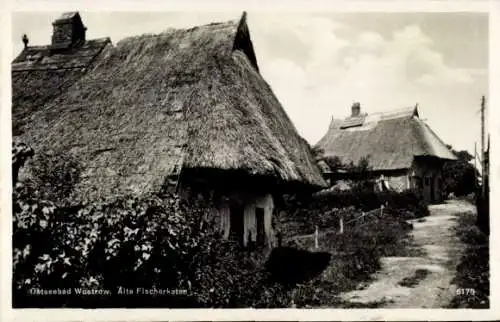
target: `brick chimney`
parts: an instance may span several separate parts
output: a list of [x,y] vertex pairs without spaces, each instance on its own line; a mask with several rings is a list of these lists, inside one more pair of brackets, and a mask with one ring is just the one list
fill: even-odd
[[52,49],[65,49],[77,46],[85,42],[86,27],[84,26],[80,16],[78,12],[68,12],[63,14],[53,22]]
[[361,107],[359,102],[355,102],[352,104],[351,111],[351,117],[356,117],[360,116],[361,108]]

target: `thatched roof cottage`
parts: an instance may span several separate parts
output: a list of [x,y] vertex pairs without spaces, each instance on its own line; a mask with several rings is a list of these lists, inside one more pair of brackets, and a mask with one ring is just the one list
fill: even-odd
[[283,193],[316,190],[326,185],[314,161],[307,143],[301,138],[269,86],[261,76],[244,14],[240,20],[206,25],[183,30],[171,29],[159,34],[125,38],[113,46],[108,39],[85,40],[85,29],[78,14],[66,14],[54,22],[54,33],[51,45],[42,47],[26,47],[12,64],[14,100],[13,122],[22,124],[18,138],[33,147],[35,151],[43,150],[54,155],[70,155],[77,159],[83,170],[72,197],[81,202],[91,201],[104,196],[139,195],[175,186],[180,191],[205,191],[220,203],[216,213],[221,219],[221,228],[226,238],[233,232],[246,245],[249,239],[268,243],[271,239],[271,217],[274,210],[275,197]]
[[[317,143],[317,147],[323,148],[325,157],[339,157],[341,164],[359,163],[361,159],[368,158],[370,172],[373,178],[382,178],[381,188],[389,188],[399,191],[413,189],[420,191],[427,200],[432,202],[441,200],[443,196],[442,192],[441,171],[443,163],[447,160],[456,160],[455,156],[432,130],[429,126],[420,119],[417,106],[388,112],[371,114],[361,113],[361,107],[359,103],[354,103],[351,109],[351,116],[344,119],[333,119],[325,136]],[[340,175],[336,173],[336,179],[348,178],[350,173]]]

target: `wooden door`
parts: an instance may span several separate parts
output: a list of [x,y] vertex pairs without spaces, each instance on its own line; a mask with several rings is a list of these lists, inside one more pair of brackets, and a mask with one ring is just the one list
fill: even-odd
[[234,239],[241,245],[243,245],[244,225],[244,207],[239,204],[233,204],[230,208],[230,238]]
[[263,208],[256,207],[256,216],[257,242],[258,245],[264,245],[265,241],[265,212]]
[[431,176],[430,179],[431,199],[431,203],[432,203],[436,202],[437,198],[436,194],[435,177],[433,176]]

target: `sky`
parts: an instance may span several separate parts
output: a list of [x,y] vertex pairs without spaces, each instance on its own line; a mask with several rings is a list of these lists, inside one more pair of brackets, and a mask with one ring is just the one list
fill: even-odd
[[[480,101],[482,95],[488,96],[488,14],[457,12],[451,13],[384,13],[380,12],[340,13],[248,12],[248,23],[261,74],[269,84],[299,132],[309,143],[314,144],[325,135],[332,117],[341,118],[348,116],[353,102],[360,102],[362,112],[372,113],[418,105],[420,117],[448,144],[459,150],[474,151],[474,144],[480,142]],[[87,39],[109,37],[114,44],[125,37],[148,33],[158,33],[169,28],[184,28],[212,22],[240,19],[241,12],[200,13],[186,12],[80,12],[87,29]],[[52,21],[62,13],[56,12],[14,13],[12,20],[12,54],[14,58],[22,49],[21,35],[27,34],[31,45],[49,45],[52,32]]]

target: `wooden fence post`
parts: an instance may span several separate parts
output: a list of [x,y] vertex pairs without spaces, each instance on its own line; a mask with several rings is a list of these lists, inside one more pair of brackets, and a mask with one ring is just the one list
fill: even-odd
[[340,216],[339,223],[339,233],[342,234],[343,234],[344,230],[343,220],[343,216]]
[[319,238],[318,226],[316,226],[315,229],[315,249],[318,249],[319,247],[318,236]]

